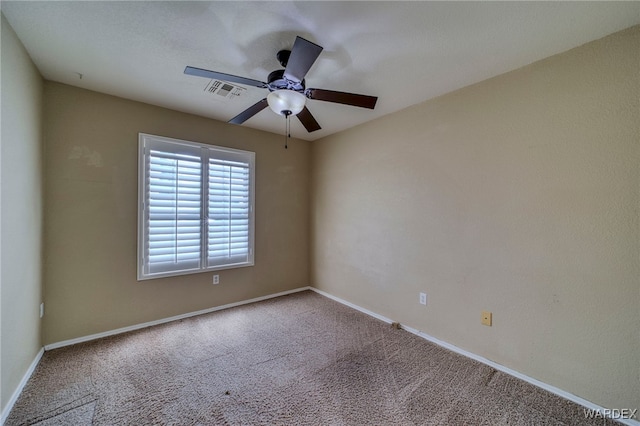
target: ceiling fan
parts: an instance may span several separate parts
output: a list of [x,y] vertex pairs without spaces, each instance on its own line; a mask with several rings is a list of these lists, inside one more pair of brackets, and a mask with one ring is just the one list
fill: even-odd
[[295,41],[292,50],[280,50],[276,56],[280,63],[285,69],[271,72],[265,82],[243,77],[187,66],[184,71],[185,74],[230,82],[255,87],[268,89],[270,93],[266,97],[231,119],[228,123],[241,124],[268,106],[276,113],[284,116],[288,119],[291,115],[296,115],[308,132],[312,132],[322,128],[305,105],[307,99],[319,100],[366,108],[373,109],[377,101],[377,97],[351,93],[312,88],[306,89],[304,77],[324,48],[298,36]]

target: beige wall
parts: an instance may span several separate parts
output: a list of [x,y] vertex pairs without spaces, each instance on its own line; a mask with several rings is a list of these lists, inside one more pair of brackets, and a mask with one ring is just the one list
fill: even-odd
[[42,79],[27,53],[3,15],[1,19],[1,122],[0,177],[1,187],[0,282],[1,314],[0,363],[0,406],[3,410],[41,347],[41,326],[39,316],[39,306],[41,301],[42,223],[41,133],[42,111]]
[[[258,131],[47,81],[44,88],[45,201],[45,296],[47,311],[44,327],[44,344],[53,343],[309,285],[309,180],[310,148],[308,142],[293,140],[285,151],[282,136]],[[137,149],[139,132],[254,151],[256,155],[256,229],[255,266],[221,271],[219,285],[212,285],[212,272],[137,282],[136,277],[137,218]]]
[[[609,408],[638,408],[640,404],[640,107],[640,27],[636,27],[313,143],[312,155],[312,283],[316,287],[576,395]],[[481,310],[493,311],[494,326],[480,325]],[[428,293],[428,307],[418,304],[419,291]]]

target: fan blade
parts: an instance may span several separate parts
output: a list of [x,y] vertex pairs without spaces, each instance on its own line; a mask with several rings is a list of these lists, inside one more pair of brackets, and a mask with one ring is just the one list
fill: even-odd
[[377,97],[357,94],[342,92],[320,89],[315,89],[307,89],[305,93],[309,99],[319,100],[337,103],[366,108],[374,109],[378,98]]
[[265,98],[245,110],[230,120],[229,119],[229,123],[236,124],[241,124],[259,112],[266,108],[268,104],[266,98]]
[[284,73],[284,77],[292,81],[301,82],[309,70],[320,54],[323,48],[298,36],[295,41],[289,57],[286,68]]
[[187,66],[184,71],[185,74],[213,79],[215,79],[251,86],[262,88],[266,88],[267,84],[260,81],[238,76],[203,69]]
[[296,115],[308,132],[312,132],[321,129],[321,127],[306,106],[305,106],[301,112]]

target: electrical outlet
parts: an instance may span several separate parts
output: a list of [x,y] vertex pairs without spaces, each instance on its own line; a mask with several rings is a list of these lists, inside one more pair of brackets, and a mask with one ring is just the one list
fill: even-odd
[[492,325],[492,313],[487,311],[482,311],[481,316],[481,322],[483,325],[490,326]]
[[427,297],[426,293],[421,292],[420,294],[419,292],[419,303],[426,306],[427,304]]
[[39,317],[42,318],[43,318],[44,314],[44,303],[41,303],[39,309]]
[[217,275],[213,275],[213,284],[215,285],[219,284],[219,275],[215,274]]

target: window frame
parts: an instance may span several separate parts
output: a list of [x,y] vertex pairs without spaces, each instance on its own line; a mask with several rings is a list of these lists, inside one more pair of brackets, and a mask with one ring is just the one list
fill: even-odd
[[[149,134],[139,132],[138,143],[138,185],[137,252],[137,280],[140,281],[159,278],[254,266],[255,190],[255,156],[254,152]],[[147,194],[147,162],[148,150],[160,146],[172,146],[171,150],[164,151],[177,155],[181,147],[192,155],[198,151],[201,164],[200,185],[201,194],[200,201],[200,264],[198,268],[149,273],[147,258],[148,212],[146,208]],[[249,175],[248,218],[248,252],[246,261],[209,266],[208,245],[208,229],[207,210],[209,206],[208,186],[210,177],[209,172],[209,158],[225,161],[240,161],[248,164]]]

